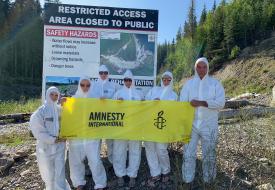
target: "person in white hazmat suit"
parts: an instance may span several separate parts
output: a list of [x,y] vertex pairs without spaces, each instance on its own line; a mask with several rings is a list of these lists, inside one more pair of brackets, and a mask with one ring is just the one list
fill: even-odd
[[[129,187],[134,187],[135,185],[135,179],[137,176],[141,158],[141,141],[123,140],[114,140],[113,149],[114,149],[113,156],[113,166],[115,173],[118,178],[118,186],[121,186],[120,187],[124,186],[124,176],[130,176]],[[142,99],[141,95],[139,91],[135,89],[134,84],[135,83],[133,75],[131,71],[127,70],[124,75],[124,85],[121,89],[116,92],[113,99],[118,100],[140,100]],[[127,149],[129,152],[129,158],[128,167],[126,166],[127,154]]]
[[181,91],[180,96],[180,101],[189,102],[195,109],[195,114],[193,122],[191,138],[190,142],[184,146],[183,162],[182,167],[182,171],[183,179],[188,188],[191,188],[195,173],[196,163],[196,158],[198,141],[201,140],[202,152],[202,158],[203,178],[206,186],[210,185],[214,180],[216,176],[216,153],[215,151],[217,142],[218,134],[218,112],[224,107],[225,101],[225,94],[224,89],[221,83],[217,80],[213,78],[208,75],[209,68],[209,64],[206,58],[202,57],[197,60],[195,64],[195,76],[191,79],[186,82]]
[[[116,83],[109,81],[108,74],[109,76],[109,71],[107,67],[105,65],[101,65],[99,68],[99,76],[98,81],[94,83],[91,92],[91,97],[95,98],[104,99],[112,99],[114,95],[114,94],[119,87],[120,86]],[[113,142],[113,140],[109,139],[108,139],[106,139],[107,150],[108,160],[112,163]]]
[[[171,170],[170,166],[170,162],[167,148],[169,144],[165,143],[160,143],[144,141],[145,148],[147,160],[150,170],[151,178],[148,180],[147,185],[152,187],[156,186],[156,183],[160,181],[164,182],[168,182],[169,178],[169,174]],[[173,76],[171,72],[167,71],[162,74],[161,85],[161,87],[154,87],[148,92],[146,96],[146,100],[162,100],[177,101],[178,97],[176,93],[173,90]]]
[[[104,189],[107,185],[107,181],[106,172],[101,160],[100,155],[100,140],[96,139],[95,140],[91,139],[84,139],[80,140],[69,140],[69,157],[70,175],[73,185],[78,190],[84,189],[86,183],[85,176],[85,169],[84,160],[87,156],[88,164],[91,170],[93,179],[95,184],[94,189]],[[88,95],[91,84],[89,77],[82,77],[79,81],[78,88],[73,98],[88,98]]]
[[60,115],[61,107],[57,103],[60,95],[59,90],[55,87],[49,87],[46,92],[45,103],[35,111],[32,115],[30,119],[30,128],[34,136],[37,140],[36,153],[39,169],[42,179],[45,184],[46,190],[70,190],[69,186],[65,178],[65,139],[58,138],[60,125],[59,124]]

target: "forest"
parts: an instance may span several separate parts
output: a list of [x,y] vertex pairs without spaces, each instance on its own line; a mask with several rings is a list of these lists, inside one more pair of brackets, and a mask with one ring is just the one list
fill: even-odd
[[[221,67],[223,63],[238,56],[241,50],[246,47],[256,45],[259,41],[269,37],[275,29],[275,4],[274,0],[241,0],[223,1],[218,5],[214,2],[213,8],[210,10],[203,9],[198,19],[195,13],[196,5],[199,1],[191,0],[191,5],[188,12],[188,19],[179,28],[176,36],[171,42],[167,41],[158,45],[158,59],[157,57],[158,72],[167,69],[172,71],[177,81],[192,74],[193,68],[194,60],[201,56],[206,56],[210,61],[210,67],[212,71],[217,70]],[[41,89],[42,79],[43,57],[43,8],[38,0],[0,0],[0,86],[22,85],[26,84],[35,86]],[[60,2],[54,0],[55,4]]]
[[179,80],[183,77],[188,77],[192,74],[194,62],[198,57],[203,56],[207,57],[210,61],[210,67],[211,71],[220,69],[224,62],[228,61],[237,57],[241,50],[246,47],[256,45],[261,40],[268,38],[275,29],[275,4],[274,0],[237,0],[227,1],[223,0],[219,5],[216,5],[215,0],[212,10],[207,11],[205,7],[202,11],[199,19],[195,16],[196,1],[192,0],[191,3],[188,14],[188,18],[186,22],[184,22],[183,27],[179,27],[176,37],[171,42],[167,42],[158,45],[158,70],[167,69],[173,71],[176,79]]

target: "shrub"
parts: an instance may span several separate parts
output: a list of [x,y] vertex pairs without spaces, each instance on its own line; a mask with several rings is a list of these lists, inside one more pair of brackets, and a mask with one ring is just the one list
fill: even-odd
[[240,49],[237,45],[233,47],[231,51],[230,57],[231,59],[235,59],[240,53]]

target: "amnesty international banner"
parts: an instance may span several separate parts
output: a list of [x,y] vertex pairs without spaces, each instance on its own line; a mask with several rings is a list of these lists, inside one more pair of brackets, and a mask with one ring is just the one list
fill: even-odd
[[161,142],[188,142],[190,138],[194,113],[194,108],[187,102],[161,101],[138,101],[102,100],[87,98],[68,98],[63,107],[62,115],[60,136],[64,138],[73,139],[99,139],[103,138],[108,139],[116,139],[135,140]]

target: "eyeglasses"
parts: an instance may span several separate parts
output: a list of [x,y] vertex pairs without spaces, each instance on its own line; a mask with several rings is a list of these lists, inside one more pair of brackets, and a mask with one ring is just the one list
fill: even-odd
[[103,75],[108,75],[108,71],[100,71],[99,74],[101,75],[105,74]]
[[166,81],[170,82],[172,80],[168,78],[162,78],[162,81]]
[[126,78],[123,80],[126,82],[132,82],[132,79]]
[[81,87],[90,87],[90,84],[84,85],[86,84],[80,84]]

